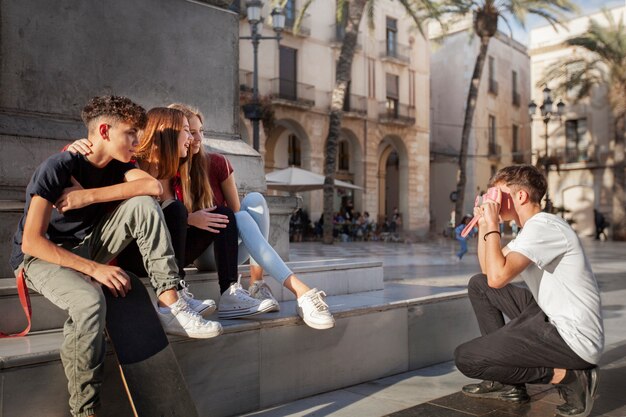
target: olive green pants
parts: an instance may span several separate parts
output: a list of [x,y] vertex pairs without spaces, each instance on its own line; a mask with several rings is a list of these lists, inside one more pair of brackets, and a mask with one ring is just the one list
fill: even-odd
[[[83,273],[25,255],[24,266],[28,286],[68,313],[69,317],[64,326],[64,341],[59,352],[67,377],[70,397],[70,407],[72,415],[81,417],[93,414],[99,405],[99,393],[102,381],[105,350],[104,330],[106,313],[106,305],[103,290],[98,283]],[[85,258],[104,264],[108,263],[132,241],[136,240],[152,285],[158,293],[176,287],[179,281],[178,269],[169,235],[160,206],[152,197],[143,196],[129,199],[121,203],[113,212],[106,216],[78,246],[66,249]]]

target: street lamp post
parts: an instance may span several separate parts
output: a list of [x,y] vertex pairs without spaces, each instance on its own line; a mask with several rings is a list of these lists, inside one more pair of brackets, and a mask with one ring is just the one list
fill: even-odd
[[250,39],[253,47],[253,93],[252,102],[244,106],[244,111],[245,117],[251,120],[253,125],[253,148],[259,152],[259,121],[262,117],[262,113],[259,101],[258,82],[258,47],[261,40],[270,39],[279,42],[282,37],[282,32],[285,26],[285,17],[281,7],[276,7],[271,11],[273,29],[276,34],[275,36],[262,36],[262,26],[260,31],[258,24],[262,22],[261,11],[264,4],[259,0],[248,0],[246,4],[247,18],[250,25],[251,32],[251,36],[243,36],[239,39]]
[[[543,103],[539,106],[540,112],[544,125],[544,155],[538,159],[542,162],[547,182],[550,169],[554,159],[549,157],[548,140],[549,135],[548,130],[549,123],[552,119],[556,119],[560,120],[564,113],[565,105],[561,99],[556,105],[557,111],[555,114],[553,107],[553,102],[550,89],[546,86],[543,90]],[[547,187],[546,191],[545,204],[544,210],[548,212],[552,212],[552,203],[549,196],[549,191]],[[532,99],[528,106],[531,122],[536,112],[537,104]]]

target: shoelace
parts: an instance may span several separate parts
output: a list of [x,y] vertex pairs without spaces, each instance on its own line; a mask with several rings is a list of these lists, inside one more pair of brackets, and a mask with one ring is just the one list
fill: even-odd
[[324,301],[321,296],[326,296],[325,292],[321,291],[318,291],[315,295],[311,296],[310,299],[314,305],[317,311],[328,311],[328,306]]
[[201,315],[194,310],[185,302],[184,301],[184,306],[179,309],[179,311],[188,314],[195,323],[201,324],[205,321],[202,319]]
[[267,299],[271,299],[273,298],[273,294],[272,293],[268,286],[264,283],[261,285],[257,286],[258,290],[257,290],[263,297]]
[[182,280],[179,282],[182,288],[181,292],[188,298],[194,299],[194,295],[189,290],[189,286],[186,282],[185,280]]

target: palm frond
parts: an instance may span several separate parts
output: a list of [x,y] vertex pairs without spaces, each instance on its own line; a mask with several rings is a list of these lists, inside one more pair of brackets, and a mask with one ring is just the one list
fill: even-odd
[[[298,13],[295,20],[293,30],[294,34],[300,33],[299,32],[302,21],[307,11],[311,4],[312,4],[313,0],[305,0],[305,1],[301,9]],[[286,0],[285,0],[285,4],[286,4]]]

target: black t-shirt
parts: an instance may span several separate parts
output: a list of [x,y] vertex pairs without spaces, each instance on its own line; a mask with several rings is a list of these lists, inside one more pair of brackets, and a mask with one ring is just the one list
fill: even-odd
[[[37,195],[54,204],[62,194],[64,189],[72,186],[71,177],[77,180],[80,185],[85,189],[99,188],[122,183],[126,172],[136,167],[131,163],[124,163],[114,160],[102,168],[95,167],[82,154],[75,154],[66,151],[52,156],[42,163],[35,171],[27,187],[24,214],[20,220],[17,230],[13,238],[13,245],[10,263],[13,269],[17,269],[23,260],[23,253],[21,249],[22,238],[25,220],[31,202],[32,196]],[[51,218],[47,231],[47,237],[54,243],[76,245],[86,237],[97,223],[111,208],[112,203],[97,203],[61,214],[53,207],[51,214]]]

